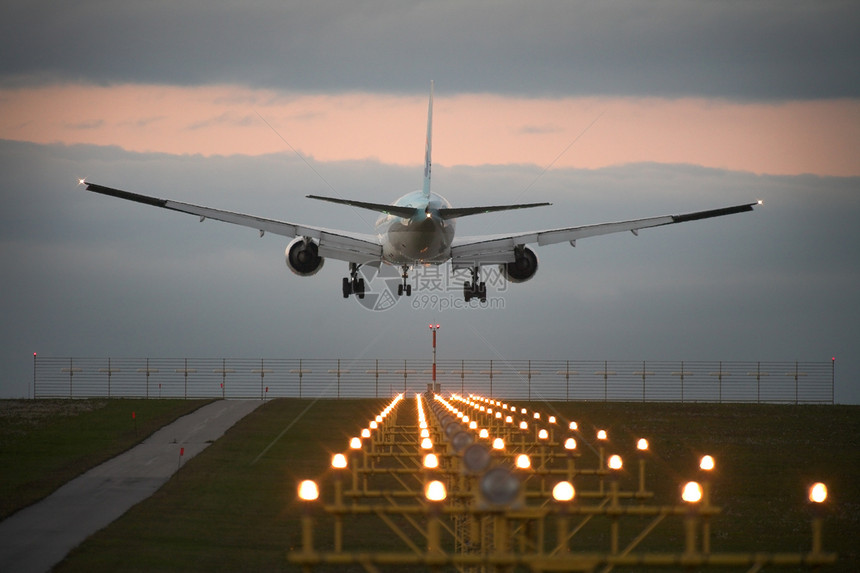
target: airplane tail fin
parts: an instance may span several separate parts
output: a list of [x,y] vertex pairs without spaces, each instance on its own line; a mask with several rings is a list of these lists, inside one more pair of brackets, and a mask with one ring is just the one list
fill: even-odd
[[425,152],[424,180],[423,183],[423,193],[426,198],[430,198],[431,169],[432,163],[431,159],[432,141],[432,117],[433,101],[434,83],[431,79],[430,95],[428,109],[427,131],[426,135]]

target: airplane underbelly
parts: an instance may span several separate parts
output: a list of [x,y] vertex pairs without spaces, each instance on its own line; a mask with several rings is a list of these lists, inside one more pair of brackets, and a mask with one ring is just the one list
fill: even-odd
[[427,224],[397,225],[390,227],[386,235],[386,239],[383,243],[383,257],[386,262],[398,264],[429,263],[443,263],[450,257],[450,239],[439,226],[428,220]]

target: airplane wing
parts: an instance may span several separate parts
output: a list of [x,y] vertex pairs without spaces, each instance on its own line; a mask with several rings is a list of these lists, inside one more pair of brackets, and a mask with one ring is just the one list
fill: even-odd
[[363,264],[382,260],[382,247],[376,236],[297,224],[180,202],[143,195],[82,181],[87,190],[102,194],[166,209],[199,216],[201,222],[207,219],[211,219],[257,229],[261,236],[266,232],[288,237],[307,237],[317,240],[319,244],[319,254],[324,257]]
[[515,249],[519,246],[528,244],[547,245],[568,241],[573,247],[578,239],[608,234],[629,231],[636,235],[642,229],[692,221],[750,211],[760,202],[677,215],[670,215],[619,222],[595,224],[583,226],[527,232],[509,235],[495,235],[464,237],[454,241],[451,251],[451,260],[454,268],[465,268],[487,264],[511,263],[515,261]]

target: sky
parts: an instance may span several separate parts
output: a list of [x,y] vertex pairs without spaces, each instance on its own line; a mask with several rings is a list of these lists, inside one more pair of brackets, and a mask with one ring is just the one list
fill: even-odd
[[[0,26],[0,162],[2,170],[0,397],[24,397],[31,391],[33,351],[48,356],[130,357],[419,358],[431,355],[428,322],[440,323],[439,357],[488,359],[828,361],[836,356],[836,401],[860,404],[860,225],[860,6],[855,2],[797,2],[785,0],[755,2],[254,2],[8,2]],[[385,203],[421,186],[429,81],[435,81],[433,190],[460,206],[549,200],[551,207],[461,219],[457,235],[525,231],[678,213],[764,200],[753,213],[587,240],[539,248],[540,270],[527,284],[491,284],[488,307],[462,304],[461,282],[442,267],[442,287],[420,289],[383,311],[340,296],[347,263],[329,260],[315,277],[292,275],[282,260],[287,239],[84,192],[78,178],[151,195],[300,223],[371,233],[375,214],[305,199],[309,193]]]

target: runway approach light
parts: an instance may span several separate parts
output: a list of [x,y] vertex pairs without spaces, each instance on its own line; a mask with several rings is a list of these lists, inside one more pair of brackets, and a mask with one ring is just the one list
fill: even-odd
[[516,468],[524,470],[531,468],[531,464],[529,456],[525,454],[521,454],[516,457]]
[[361,438],[370,438],[371,434],[370,430],[368,428],[364,428],[361,432]]
[[703,495],[703,491],[701,486],[698,482],[692,481],[685,484],[685,485],[682,491],[682,500],[688,503],[697,503],[701,501]]
[[825,484],[820,482],[817,482],[810,487],[809,492],[808,498],[811,502],[820,504],[826,501],[828,494],[827,488]]
[[708,471],[712,471],[715,467],[715,461],[713,457],[709,455],[704,455],[701,459],[699,466],[701,470]]
[[607,466],[608,465],[609,469],[616,470],[621,470],[623,466],[623,462],[622,457],[616,454],[609,457]]
[[483,439],[485,439],[489,438],[489,433],[487,429],[486,428],[482,428],[479,433],[479,437]]
[[577,446],[576,441],[574,438],[567,438],[564,444],[565,449],[568,450],[575,450]]
[[578,430],[578,426],[577,422],[573,421],[572,420],[569,424],[569,429],[573,431],[574,431]]
[[423,438],[420,445],[421,449],[432,449],[433,447],[432,441],[428,438]]
[[306,501],[313,501],[319,498],[319,490],[317,484],[312,480],[304,480],[299,484],[298,491],[298,495],[301,500]]
[[331,464],[333,468],[338,469],[342,469],[347,467],[347,458],[342,453],[338,453],[333,456]]
[[359,450],[362,446],[360,438],[356,437],[352,437],[350,441],[350,448],[354,450]]
[[447,496],[446,486],[441,481],[433,480],[426,485],[424,491],[426,500],[438,502],[444,501]]
[[575,494],[575,490],[572,484],[567,481],[561,481],[555,485],[552,491],[553,498],[557,501],[562,502],[568,502],[574,499]]
[[607,432],[604,430],[599,430],[597,433],[597,439],[600,440],[607,440],[608,438]]
[[544,440],[548,439],[549,435],[546,429],[541,429],[538,434],[538,438]]
[[504,450],[505,448],[504,440],[501,438],[495,438],[493,441],[493,449],[496,450]]
[[438,468],[439,465],[438,458],[435,454],[431,453],[424,456],[423,463],[424,468],[431,469]]

